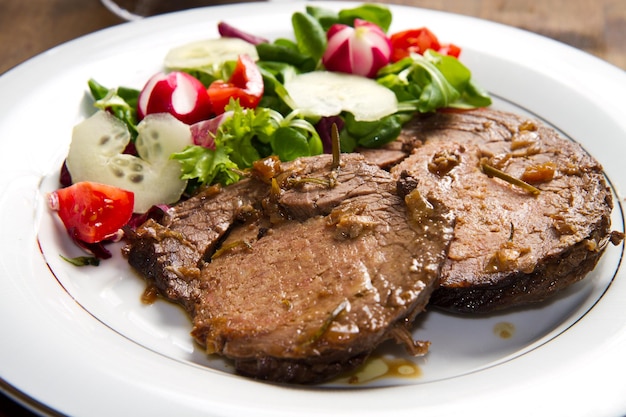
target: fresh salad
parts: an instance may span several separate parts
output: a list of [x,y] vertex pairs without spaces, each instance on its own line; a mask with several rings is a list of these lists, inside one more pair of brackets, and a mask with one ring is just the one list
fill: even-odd
[[72,239],[92,255],[68,260],[78,265],[97,264],[98,260],[112,256],[104,244],[120,238],[122,228],[131,227],[154,210],[162,210],[195,192],[200,187],[214,184],[229,185],[242,178],[255,161],[273,155],[284,161],[331,151],[331,127],[338,129],[341,152],[351,152],[360,147],[376,148],[395,140],[406,122],[417,114],[452,108],[467,109],[491,105],[490,96],[472,80],[471,72],[458,60],[462,49],[452,43],[441,43],[431,31],[424,27],[389,34],[393,14],[385,5],[363,4],[353,8],[336,11],[313,6],[292,15],[293,37],[267,40],[220,21],[218,25],[220,37],[173,47],[164,58],[163,70],[147,80],[141,89],[105,86],[92,79],[87,82],[97,111],[74,128],[69,151],[61,175],[62,188],[49,194],[50,207],[57,212]]

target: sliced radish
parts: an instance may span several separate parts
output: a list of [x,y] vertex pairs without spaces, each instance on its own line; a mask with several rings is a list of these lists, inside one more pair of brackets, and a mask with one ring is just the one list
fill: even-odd
[[299,75],[285,82],[285,87],[297,108],[305,115],[322,117],[339,115],[343,111],[352,113],[357,121],[374,121],[396,112],[398,103],[395,94],[387,88],[368,78],[349,74],[333,72],[316,71]]
[[222,37],[220,38],[197,41],[182,45],[178,47],[171,49],[166,56],[164,63],[166,68],[175,70],[184,69],[218,69],[224,62],[231,61],[236,61],[239,55],[245,54],[258,61],[258,54],[254,45],[241,39],[237,38]]
[[159,72],[150,78],[140,93],[138,103],[138,115],[141,120],[148,114],[161,113],[169,113],[184,123],[191,124],[210,118],[212,114],[212,106],[206,89],[201,82],[194,77],[184,72],[175,71],[167,74]]
[[125,124],[115,117],[104,111],[99,112],[75,126],[66,163],[73,182],[90,181],[115,186],[135,193],[134,212],[141,213],[158,204],[170,204],[179,200],[186,186],[186,181],[180,179],[181,167],[178,161],[170,159],[170,155],[181,150],[192,143],[190,127],[166,113],[148,115],[138,126],[138,136],[135,144],[139,157],[122,153],[130,141],[130,135]]
[[354,27],[342,24],[335,24],[327,31],[328,46],[322,58],[323,65],[330,71],[338,71],[373,78],[381,68],[389,63],[391,52],[391,42],[382,29],[373,23],[359,19],[354,19]]

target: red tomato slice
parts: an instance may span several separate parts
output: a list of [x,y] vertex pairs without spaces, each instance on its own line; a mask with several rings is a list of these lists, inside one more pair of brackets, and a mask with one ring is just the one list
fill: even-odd
[[446,44],[441,46],[441,47],[437,52],[443,55],[454,56],[452,57],[458,58],[461,52],[461,48],[454,44]]
[[134,199],[134,193],[116,187],[92,182],[80,182],[73,185],[52,192],[49,197],[49,203],[51,208],[58,211],[58,214],[71,237],[87,243],[96,243],[111,238],[129,221],[133,213]]
[[457,58],[459,57],[461,50],[458,46],[451,44],[442,45],[434,34],[428,29],[424,27],[423,28],[407,30],[393,34],[390,38],[392,48],[391,61],[396,62],[407,57],[412,53],[423,54],[426,50],[431,49],[441,54],[453,56]]
[[238,100],[241,106],[245,108],[256,108],[264,92],[264,87],[262,75],[255,62],[248,55],[240,55],[237,62],[235,69],[228,82],[221,80],[214,81],[208,88],[208,94],[212,104],[215,113],[220,114],[224,112],[224,108],[229,102],[231,98]]
[[406,57],[411,53],[423,54],[426,50],[431,49],[438,51],[440,48],[440,44],[436,36],[428,29],[424,27],[423,28],[407,30],[393,34],[390,38],[392,49],[391,61],[396,62]]

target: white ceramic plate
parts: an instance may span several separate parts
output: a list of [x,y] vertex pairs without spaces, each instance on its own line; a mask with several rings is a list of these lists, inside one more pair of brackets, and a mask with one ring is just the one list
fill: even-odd
[[[85,96],[87,80],[92,77],[107,86],[123,85],[140,88],[147,77],[161,69],[162,59],[169,48],[189,41],[217,36],[216,24],[220,19],[268,38],[291,35],[290,15],[306,7],[302,2],[244,4],[195,10],[133,22],[92,34],[51,50],[0,76],[0,335],[0,386],[29,398],[28,404],[39,409],[77,416],[146,415],[276,416],[351,415],[357,416],[474,414],[491,415],[621,415],[626,413],[626,307],[626,275],[623,264],[623,246],[610,246],[595,271],[552,301],[536,307],[483,317],[459,317],[431,311],[420,320],[415,335],[432,342],[431,354],[413,361],[408,369],[419,371],[417,376],[394,378],[388,375],[357,386],[336,382],[318,387],[288,387],[253,381],[233,375],[226,362],[206,357],[190,340],[190,323],[180,309],[164,302],[144,306],[138,299],[144,287],[119,256],[97,268],[73,268],[58,257],[81,254],[66,238],[59,222],[45,209],[44,194],[57,186],[57,173],[67,151],[72,127],[93,110]],[[476,80],[496,97],[496,107],[538,116],[581,144],[604,165],[615,199],[613,229],[624,231],[623,196],[619,189],[626,184],[626,104],[626,75],[620,70],[575,49],[523,31],[475,19],[413,8],[393,7],[394,21],[392,31],[428,25],[440,38],[463,46],[462,61],[472,70]],[[354,7],[355,3],[327,2],[318,5],[331,8]],[[497,330],[504,327],[512,333],[506,339]]]

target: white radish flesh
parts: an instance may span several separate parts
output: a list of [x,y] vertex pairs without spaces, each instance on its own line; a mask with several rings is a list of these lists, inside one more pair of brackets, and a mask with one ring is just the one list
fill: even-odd
[[338,71],[373,78],[381,68],[389,63],[391,52],[391,42],[381,28],[374,24],[360,19],[354,19],[354,27],[341,24],[335,24],[328,30],[328,46],[322,58],[325,68],[331,71]]
[[201,82],[189,74],[178,71],[167,73],[158,73],[152,76],[141,90],[138,101],[138,115],[141,120],[148,114],[168,112],[178,119],[187,124],[192,124],[210,118],[212,114],[212,106],[206,89]]

